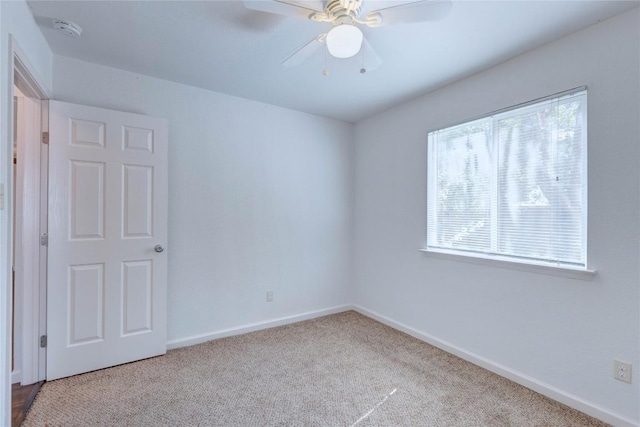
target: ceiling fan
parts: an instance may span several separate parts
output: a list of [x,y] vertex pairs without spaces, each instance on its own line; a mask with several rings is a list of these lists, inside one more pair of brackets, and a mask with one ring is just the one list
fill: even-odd
[[301,64],[322,46],[326,45],[329,54],[337,58],[349,58],[361,53],[363,58],[361,73],[377,68],[382,62],[374,50],[365,38],[359,26],[375,27],[398,24],[439,20],[446,16],[451,7],[451,0],[417,0],[402,3],[372,11],[360,17],[364,0],[315,0],[311,1],[279,0],[242,0],[245,7],[253,10],[306,19],[317,22],[325,22],[333,25],[328,32],[320,34],[297,50],[283,61],[283,66],[290,67]]

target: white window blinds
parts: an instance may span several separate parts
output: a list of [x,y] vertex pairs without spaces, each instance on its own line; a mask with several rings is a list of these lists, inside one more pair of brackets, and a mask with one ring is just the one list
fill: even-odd
[[587,182],[586,167],[586,90],[515,108],[481,119],[428,133],[428,217],[427,250],[441,251],[527,262],[586,268],[586,186]]

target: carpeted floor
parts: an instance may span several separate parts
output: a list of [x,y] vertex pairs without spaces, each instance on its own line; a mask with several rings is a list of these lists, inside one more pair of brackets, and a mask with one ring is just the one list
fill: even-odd
[[56,381],[45,383],[26,417],[24,426],[373,426],[600,426],[605,424],[544,397],[532,391],[395,330],[354,312],[348,312],[318,319],[215,341],[171,351],[167,355]]

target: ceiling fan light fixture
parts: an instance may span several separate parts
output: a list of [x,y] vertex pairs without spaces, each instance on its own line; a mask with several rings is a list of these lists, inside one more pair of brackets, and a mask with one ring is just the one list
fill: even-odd
[[350,24],[341,24],[333,27],[327,34],[326,39],[327,49],[331,55],[337,58],[348,58],[357,54],[361,48],[363,40],[363,32],[357,27]]

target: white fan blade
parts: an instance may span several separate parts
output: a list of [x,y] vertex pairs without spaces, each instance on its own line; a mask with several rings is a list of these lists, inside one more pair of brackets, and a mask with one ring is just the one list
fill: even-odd
[[[291,0],[243,0],[244,6],[249,9],[264,12],[287,16],[298,17],[305,19],[308,19],[311,14],[318,12],[322,12],[322,3],[317,1],[313,1],[299,2]],[[316,10],[319,2],[320,9]]]
[[362,68],[367,72],[372,71],[378,68],[382,63],[381,59],[373,48],[368,41],[364,38],[360,54],[362,59]]
[[299,65],[305,61],[314,53],[321,47],[324,46],[325,39],[326,37],[326,33],[323,33],[313,39],[301,47],[283,61],[282,65],[286,67],[293,67]]
[[382,22],[376,25],[390,25],[402,23],[409,23],[429,21],[436,21],[445,17],[451,9],[451,0],[422,0],[414,2],[386,8],[371,12],[367,15],[367,19],[375,21],[376,17],[380,17]]

